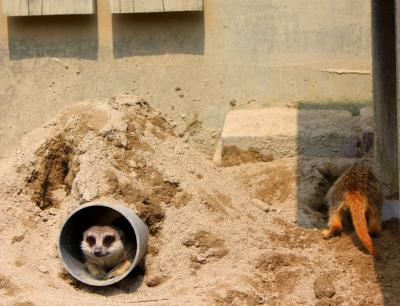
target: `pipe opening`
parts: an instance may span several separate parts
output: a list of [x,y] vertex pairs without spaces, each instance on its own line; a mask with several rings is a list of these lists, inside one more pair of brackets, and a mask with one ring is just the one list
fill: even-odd
[[[91,204],[86,206],[82,206],[70,214],[63,226],[59,238],[59,250],[60,256],[66,268],[71,275],[78,280],[89,285],[100,286],[107,286],[115,283],[127,276],[140,261],[144,255],[147,244],[148,232],[147,228],[144,224],[132,211],[125,207],[100,204]],[[129,243],[134,248],[132,254],[133,257],[131,267],[123,274],[107,280],[99,280],[93,277],[85,268],[83,254],[80,245],[83,238],[83,232],[90,227],[96,225],[102,226],[107,225],[115,226],[123,231],[125,238],[125,243]]]

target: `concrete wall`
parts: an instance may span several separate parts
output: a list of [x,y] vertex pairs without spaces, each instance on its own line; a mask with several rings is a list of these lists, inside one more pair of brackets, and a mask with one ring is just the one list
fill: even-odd
[[78,100],[128,93],[143,96],[177,123],[177,131],[194,144],[210,152],[223,123],[224,116],[232,107],[230,101],[236,100],[236,108],[247,108],[282,104],[293,101],[306,101],[312,103],[357,103],[371,100],[370,2],[361,0],[204,0],[204,12],[110,15],[107,0],[97,0],[97,15],[87,16],[6,17],[0,13],[0,155],[4,155],[17,145],[24,134],[48,121],[62,108]]

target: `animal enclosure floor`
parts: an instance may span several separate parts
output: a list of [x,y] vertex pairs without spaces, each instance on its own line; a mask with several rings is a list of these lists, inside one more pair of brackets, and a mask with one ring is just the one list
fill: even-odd
[[[382,238],[374,239],[380,257],[375,260],[365,252],[351,229],[337,237],[327,241],[322,239],[320,232],[326,221],[326,208],[323,203],[323,195],[330,183],[329,178],[321,174],[323,167],[343,167],[349,160],[328,160],[296,157],[266,162],[251,163],[218,169],[209,159],[190,147],[175,135],[172,128],[162,115],[141,99],[126,96],[104,100],[95,100],[79,103],[65,110],[50,123],[30,134],[17,151],[8,158],[0,161],[0,305],[280,305],[400,305],[400,234],[398,221],[385,222]],[[80,284],[66,273],[58,257],[56,242],[61,224],[68,213],[79,205],[88,202],[122,203],[133,209],[149,226],[151,235],[145,263],[120,283],[106,288],[95,288]]]

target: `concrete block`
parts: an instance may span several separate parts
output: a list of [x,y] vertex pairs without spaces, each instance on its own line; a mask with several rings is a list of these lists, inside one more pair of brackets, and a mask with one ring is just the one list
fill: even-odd
[[340,156],[345,157],[356,157],[364,154],[362,135],[360,125],[360,117],[352,117],[350,112],[343,110],[307,110],[288,108],[273,108],[242,110],[235,110],[228,113],[226,117],[219,145],[214,156],[214,163],[223,166],[231,166],[249,162],[267,161],[286,157],[290,157],[300,154],[307,156],[322,157]]

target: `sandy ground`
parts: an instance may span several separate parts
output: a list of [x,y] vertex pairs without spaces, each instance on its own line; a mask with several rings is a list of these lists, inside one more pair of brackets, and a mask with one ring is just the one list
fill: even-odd
[[[65,110],[50,123],[30,134],[18,150],[0,163],[0,305],[280,305],[400,305],[400,241],[399,224],[393,220],[385,223],[382,237],[375,240],[380,256],[374,260],[364,250],[351,229],[341,236],[328,241],[322,240],[319,229],[326,223],[325,193],[343,167],[353,161],[298,158],[244,164],[232,167],[218,168],[207,158],[191,148],[180,139],[160,114],[138,98],[126,96],[107,100],[85,101]],[[133,209],[149,225],[151,236],[145,264],[118,284],[104,288],[89,287],[72,279],[64,269],[57,254],[57,236],[65,216],[78,205],[98,201],[122,203]]]

